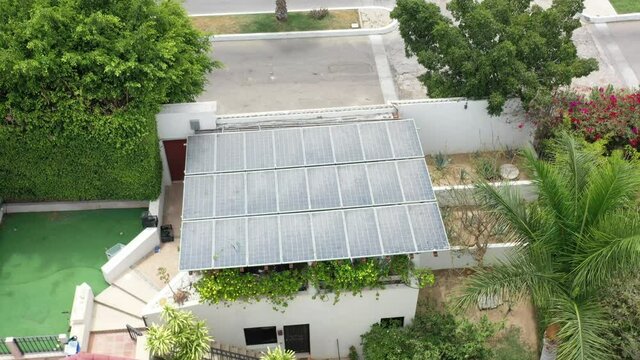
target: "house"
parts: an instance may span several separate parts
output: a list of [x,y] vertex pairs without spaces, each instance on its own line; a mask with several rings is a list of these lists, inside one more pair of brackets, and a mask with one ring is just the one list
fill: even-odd
[[[416,126],[413,120],[389,119],[369,119],[373,121],[329,122],[314,126],[240,128],[221,132],[201,131],[187,137],[180,253],[180,274],[144,308],[143,313],[148,324],[158,322],[162,304],[170,300],[173,289],[188,288],[205,274],[230,269],[262,276],[269,272],[297,268],[305,269],[319,263],[336,260],[357,262],[363,259],[387,259],[392,256],[403,256],[418,259],[422,253],[432,254],[450,248],[431,184]],[[237,348],[259,350],[278,345],[315,358],[334,358],[346,355],[350,346],[359,347],[360,337],[373,323],[395,320],[408,325],[414,317],[419,291],[413,283],[406,285],[392,278],[383,289],[363,290],[360,295],[342,294],[338,300],[316,297],[317,289],[310,285],[301,287],[285,307],[277,307],[266,301],[235,301],[212,304],[202,303],[196,293],[180,306],[205,320],[217,342]]]

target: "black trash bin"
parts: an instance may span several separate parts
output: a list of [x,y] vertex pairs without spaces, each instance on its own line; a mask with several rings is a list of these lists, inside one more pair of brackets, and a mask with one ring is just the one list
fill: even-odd
[[158,217],[154,215],[153,215],[148,211],[144,211],[141,216],[141,221],[143,229],[144,228],[153,227],[157,227],[158,225]]
[[166,224],[168,225],[162,225],[161,228],[160,239],[162,243],[170,242],[174,241],[174,234],[173,229],[171,224]]

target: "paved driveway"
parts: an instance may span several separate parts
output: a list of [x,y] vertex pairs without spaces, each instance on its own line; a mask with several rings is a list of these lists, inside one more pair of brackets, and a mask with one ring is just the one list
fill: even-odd
[[379,104],[384,102],[376,69],[376,65],[369,37],[343,37],[308,39],[248,41],[214,43],[214,57],[226,64],[224,69],[214,71],[209,77],[209,82],[203,95],[198,98],[199,101],[214,100],[218,101],[218,110],[220,114],[343,106]]
[[628,22],[620,22],[607,24],[613,39],[618,45],[628,65],[634,72],[636,79],[635,84],[629,84],[637,87],[639,85],[637,81],[640,77],[640,21],[630,21]]

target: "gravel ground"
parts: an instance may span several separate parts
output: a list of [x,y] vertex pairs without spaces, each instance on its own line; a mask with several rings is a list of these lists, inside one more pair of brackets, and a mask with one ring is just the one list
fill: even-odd
[[392,21],[389,15],[389,11],[383,9],[371,8],[359,9],[361,28],[378,28],[383,27],[387,25]]

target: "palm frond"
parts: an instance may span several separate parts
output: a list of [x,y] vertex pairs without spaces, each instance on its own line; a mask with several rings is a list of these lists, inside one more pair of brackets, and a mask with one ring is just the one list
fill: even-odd
[[560,341],[558,348],[557,355],[557,360],[598,360],[611,358],[611,352],[608,343],[604,339],[604,335],[609,329],[609,324],[606,315],[597,302],[578,302],[570,298],[561,296],[556,299],[554,308],[552,310],[552,321],[561,325],[561,329],[558,333],[558,337]]
[[519,301],[523,296],[532,295],[535,304],[545,305],[547,300],[554,294],[563,290],[558,282],[558,275],[542,272],[535,268],[525,255],[519,251],[505,261],[499,261],[499,265],[489,268],[479,268],[476,273],[467,278],[459,296],[455,300],[454,305],[460,309],[465,309],[477,303],[479,298],[500,298],[515,302]]
[[572,184],[568,182],[568,171],[562,171],[563,168],[554,163],[550,163],[536,159],[538,157],[532,149],[528,149],[522,152],[527,160],[528,165],[533,172],[533,181],[536,186],[540,206],[546,208],[553,216],[553,221],[558,224],[559,230],[568,229],[573,229],[575,226],[575,211],[572,205],[571,189]]
[[606,217],[591,231],[587,238],[581,241],[581,253],[575,256],[574,268],[572,272],[573,280],[573,291],[598,288],[605,285],[609,280],[640,270],[640,215],[635,211],[630,211],[621,211]]
[[610,212],[615,211],[637,200],[638,195],[640,192],[640,170],[637,163],[629,162],[619,157],[611,156],[607,160],[603,165],[595,168],[590,175],[582,206],[585,212],[583,222],[580,233],[583,234],[588,227],[596,223]]
[[500,224],[506,226],[515,233],[514,242],[531,242],[537,240],[537,235],[535,223],[531,222],[527,212],[527,206],[517,187],[509,186],[498,188],[484,181],[477,184],[478,194],[478,198],[483,206],[494,214],[497,218]]

